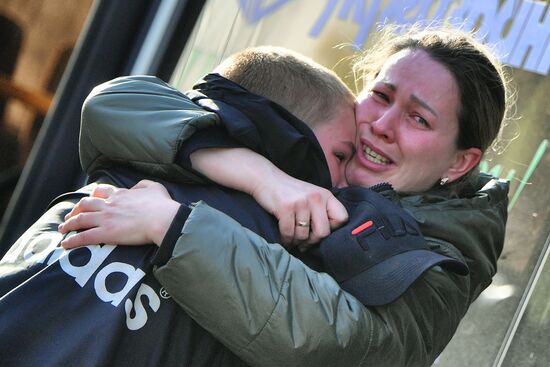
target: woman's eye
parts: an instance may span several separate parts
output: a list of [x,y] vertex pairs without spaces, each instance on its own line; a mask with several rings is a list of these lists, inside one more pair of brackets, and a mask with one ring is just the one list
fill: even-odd
[[377,98],[381,99],[386,102],[390,101],[389,100],[389,97],[384,93],[376,90],[372,90],[372,94]]
[[416,116],[413,116],[414,120],[419,124],[425,127],[430,127],[430,126],[427,120],[422,117],[418,115],[414,115]]

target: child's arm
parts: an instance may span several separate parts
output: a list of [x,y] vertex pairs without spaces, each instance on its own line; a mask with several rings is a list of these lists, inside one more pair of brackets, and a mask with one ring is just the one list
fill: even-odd
[[330,234],[331,230],[339,227],[347,221],[348,215],[343,205],[328,190],[294,178],[285,173],[264,157],[246,148],[214,148],[197,150],[190,155],[192,167],[213,181],[221,185],[250,194],[264,208],[278,219],[283,245],[296,245],[302,243],[311,244],[316,243]]

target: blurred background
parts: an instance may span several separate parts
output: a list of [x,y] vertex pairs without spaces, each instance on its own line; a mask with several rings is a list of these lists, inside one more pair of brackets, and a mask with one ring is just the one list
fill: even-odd
[[481,169],[511,181],[509,220],[506,243],[493,284],[475,302],[451,343],[437,361],[436,366],[550,366],[550,266],[548,262],[550,226],[550,191],[546,186],[550,176],[550,102],[550,24],[549,1],[519,0],[326,0],[187,0],[79,0],[1,0],[0,5],[0,235],[0,257],[29,224],[36,220],[55,196],[73,189],[86,182],[78,161],[78,131],[82,101],[95,85],[121,75],[140,74],[156,75],[181,89],[186,89],[231,53],[252,45],[278,45],[294,49],[335,70],[354,90],[358,91],[350,69],[350,59],[374,40],[380,23],[408,24],[418,21],[454,23],[477,32],[478,37],[494,47],[510,72],[517,94],[516,116],[503,131],[502,144],[482,162]]
[[52,104],[54,95],[90,9],[92,1],[86,0],[79,2],[3,0],[0,4],[0,166],[1,173],[0,182],[2,189],[0,199],[0,212],[4,211],[11,193],[47,113]]

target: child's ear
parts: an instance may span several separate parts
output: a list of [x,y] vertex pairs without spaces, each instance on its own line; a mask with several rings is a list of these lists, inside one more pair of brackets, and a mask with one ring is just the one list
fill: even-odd
[[449,182],[453,182],[461,177],[477,166],[481,158],[482,154],[481,150],[478,148],[472,148],[474,147],[463,150],[459,150],[456,154],[455,160],[451,167],[447,171],[445,176],[449,178]]

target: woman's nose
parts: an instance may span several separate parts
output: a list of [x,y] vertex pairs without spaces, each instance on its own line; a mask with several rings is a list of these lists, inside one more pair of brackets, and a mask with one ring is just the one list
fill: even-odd
[[397,122],[399,117],[397,113],[394,109],[390,108],[378,112],[373,118],[370,123],[372,134],[389,143],[393,143],[395,136],[395,132],[394,130],[397,125]]

